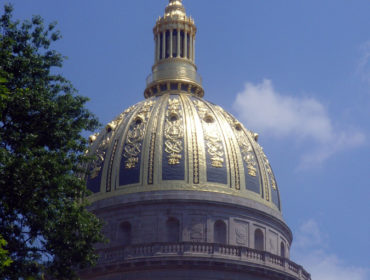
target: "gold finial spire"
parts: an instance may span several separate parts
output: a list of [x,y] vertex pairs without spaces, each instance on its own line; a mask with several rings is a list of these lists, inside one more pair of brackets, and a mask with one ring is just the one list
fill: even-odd
[[184,6],[182,4],[182,0],[169,0],[169,3],[165,10],[165,17],[177,17],[175,16],[182,17],[186,17],[186,14]]
[[158,19],[153,30],[155,43],[155,61],[152,69],[152,73],[147,79],[147,86],[144,93],[145,97],[150,97],[154,95],[159,95],[167,91],[172,91],[187,92],[199,96],[203,96],[204,91],[201,85],[201,78],[197,72],[197,68],[195,64],[195,37],[197,29],[192,18],[187,16],[186,12],[181,0],[170,0],[165,9],[164,16]]

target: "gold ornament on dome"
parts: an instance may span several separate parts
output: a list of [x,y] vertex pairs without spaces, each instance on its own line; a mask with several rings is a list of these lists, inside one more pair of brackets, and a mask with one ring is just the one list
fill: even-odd
[[245,136],[244,129],[241,123],[238,122],[234,119],[225,111],[219,106],[215,106],[223,115],[228,122],[229,124],[236,133],[235,133],[242,155],[243,159],[247,165],[248,173],[251,176],[256,177],[257,175],[257,162],[252,145],[251,144]]
[[107,133],[104,137],[104,138],[101,142],[96,152],[95,153],[96,158],[93,160],[90,169],[90,179],[92,179],[96,178],[101,170],[103,163],[105,158],[106,150],[110,142],[110,133]]
[[123,155],[126,159],[125,164],[125,169],[130,169],[135,168],[140,159],[138,157],[141,152],[142,141],[143,141],[147,124],[153,104],[153,101],[146,101],[142,107],[135,117],[127,134],[126,142]]
[[[263,149],[256,141],[254,147],[256,150],[256,156],[257,156],[260,163],[260,168],[262,169],[263,167],[263,172],[261,169],[261,173],[262,181],[263,181],[262,185],[264,189],[265,199],[268,201],[270,201],[270,189],[269,191],[270,181],[269,176],[267,173],[266,165],[264,159],[264,154]],[[250,139],[253,139],[253,132],[249,131],[247,131],[247,134]]]
[[[91,146],[92,143],[96,141],[97,137],[99,134],[97,133],[94,134],[89,136],[88,141],[89,139],[89,143]],[[89,152],[87,149],[85,153],[87,154]]]
[[229,142],[231,149],[232,159],[234,167],[233,169],[234,173],[235,183],[235,188],[236,190],[240,190],[240,173],[239,166],[236,153],[236,149],[232,139],[230,138],[229,137]]
[[207,149],[211,159],[211,163],[213,167],[220,168],[224,167],[223,166],[224,159],[223,158],[223,148],[222,143],[218,136],[219,135],[212,135],[208,134],[205,138],[207,142],[206,144],[208,149]]
[[254,155],[253,149],[250,143],[245,139],[242,139],[243,138],[238,135],[238,140],[243,156],[244,161],[247,163],[248,173],[250,176],[254,176],[254,178],[257,174],[257,164],[256,159]]
[[[90,179],[92,179],[96,178],[99,174],[100,170],[102,169],[102,165],[105,159],[106,150],[108,147],[110,143],[113,138],[116,128],[118,127],[124,118],[128,113],[132,111],[133,107],[132,105],[131,107],[127,109],[122,113],[114,120],[108,124],[107,123],[106,130],[106,134],[105,134],[103,139],[99,145],[96,152],[96,159],[93,160],[91,165],[90,172]],[[94,134],[89,137],[89,140],[91,144],[97,139],[98,135],[99,134]]]
[[182,141],[184,134],[183,127],[183,123],[181,114],[180,103],[178,97],[173,99],[169,99],[168,104],[169,102],[168,109],[166,115],[166,122],[164,131],[164,135],[166,139],[165,144],[165,151],[168,155],[168,165],[175,165],[179,164],[182,157],[181,153],[183,150],[183,141]]
[[194,184],[199,184],[199,155],[197,137],[196,132],[193,132],[192,135],[192,144],[193,150],[192,148],[193,154],[193,180]]
[[212,166],[218,168],[223,168],[224,158],[223,145],[221,139],[218,128],[213,115],[204,103],[198,100],[193,100],[194,105],[197,107],[199,116],[201,120],[208,153],[210,156]]
[[272,171],[271,167],[267,158],[265,154],[263,153],[264,162],[267,172],[269,176],[271,187],[275,190],[277,190],[277,187],[275,177]]
[[153,184],[154,172],[154,160],[156,145],[155,147],[157,133],[158,117],[158,109],[157,107],[157,112],[153,114],[153,120],[151,128],[151,133],[149,149],[148,171],[148,184]]
[[275,178],[268,160],[264,152],[262,147],[256,142],[256,146],[258,150],[261,157],[262,157],[262,161],[265,171],[264,175],[265,181],[264,185],[265,187],[266,199],[268,200],[270,199],[269,194],[269,185],[272,189],[277,190],[277,186]]
[[118,127],[127,114],[131,112],[134,108],[134,106],[132,106],[128,108],[122,113],[113,121],[110,123],[109,123],[107,127],[113,127],[114,131],[116,127]]
[[148,173],[148,182],[149,184],[153,184],[153,178],[154,166],[154,162],[155,146],[156,132],[152,132],[150,144],[149,162]]

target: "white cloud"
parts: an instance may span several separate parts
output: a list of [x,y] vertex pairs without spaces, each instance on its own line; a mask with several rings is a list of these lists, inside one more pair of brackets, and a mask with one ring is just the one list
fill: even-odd
[[348,265],[342,260],[333,254],[328,254],[323,251],[317,251],[313,252],[309,252],[304,256],[300,256],[298,263],[302,264],[309,273],[311,273],[311,278],[315,280],[368,280],[368,276],[369,274],[367,269],[359,267]]
[[323,246],[326,242],[325,241],[327,238],[320,230],[318,225],[316,221],[312,219],[311,219],[302,224],[299,230],[299,233],[295,238],[294,244],[295,248],[304,248],[316,246],[319,247]]
[[335,129],[324,105],[312,98],[300,98],[280,94],[274,89],[271,80],[265,80],[259,84],[247,83],[243,92],[238,94],[234,103],[234,109],[238,112],[239,116],[247,125],[251,129],[264,134],[273,136],[277,138],[284,138],[288,137],[300,140],[310,140],[314,147],[309,152],[302,155],[301,162],[301,167],[306,167],[322,162],[337,152],[346,149],[355,147],[365,142],[365,136],[360,132],[353,132],[349,130],[340,129]]
[[334,254],[325,251],[326,241],[328,238],[325,234],[321,232],[318,225],[315,220],[311,219],[303,224],[295,234],[296,236],[296,242],[293,242],[292,252],[291,256],[292,260],[304,266],[307,271],[311,273],[311,278],[314,280],[368,280],[369,273],[369,269],[367,268],[358,267],[346,264],[346,262]]

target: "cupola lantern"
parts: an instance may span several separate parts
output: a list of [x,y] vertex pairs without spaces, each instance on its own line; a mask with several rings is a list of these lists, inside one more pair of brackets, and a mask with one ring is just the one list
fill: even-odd
[[154,64],[152,68],[152,73],[147,79],[147,86],[144,94],[146,98],[156,95],[159,95],[170,90],[186,91],[200,97],[204,96],[204,91],[201,85],[201,77],[197,72],[197,68],[195,64],[195,37],[197,29],[192,18],[187,16],[181,0],[170,0],[166,8],[163,16],[158,19],[153,30],[155,45],[155,55]]

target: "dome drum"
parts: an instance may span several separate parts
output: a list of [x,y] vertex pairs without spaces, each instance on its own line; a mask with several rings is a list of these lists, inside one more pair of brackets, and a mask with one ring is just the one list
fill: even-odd
[[154,81],[158,80],[173,79],[187,79],[191,81],[199,82],[201,85],[201,79],[200,75],[196,72],[196,68],[194,64],[190,63],[182,58],[171,58],[166,61],[166,63],[162,63],[160,62],[153,66],[153,72],[151,75]]
[[[173,269],[178,272],[181,267],[190,260],[199,267],[208,262],[208,269],[216,270],[220,269],[220,274],[225,273],[223,265],[235,266],[234,270],[228,274],[230,278],[215,278],[219,279],[235,279],[236,275],[252,264],[254,268],[250,273],[259,279],[289,279],[310,279],[303,276],[308,274],[303,268],[289,260],[289,250],[292,240],[292,235],[288,227],[279,219],[267,214],[263,208],[259,210],[230,201],[226,201],[225,197],[217,199],[214,195],[206,194],[198,196],[189,192],[164,192],[124,195],[100,201],[92,205],[90,210],[105,220],[105,234],[110,241],[108,246],[104,244],[97,248],[100,255],[99,265],[94,272],[97,277],[100,266],[105,268],[102,273],[106,276],[114,275],[115,269],[121,270],[127,273],[135,267],[135,263],[147,262],[150,258],[150,265],[157,258],[163,264],[179,263]],[[146,268],[140,265],[141,271],[135,270],[135,274],[147,269],[154,273],[158,269],[151,265]],[[262,232],[262,243],[255,237],[258,232]],[[270,272],[271,268],[276,273],[280,270],[278,277]],[[181,279],[178,274],[174,279]]]

